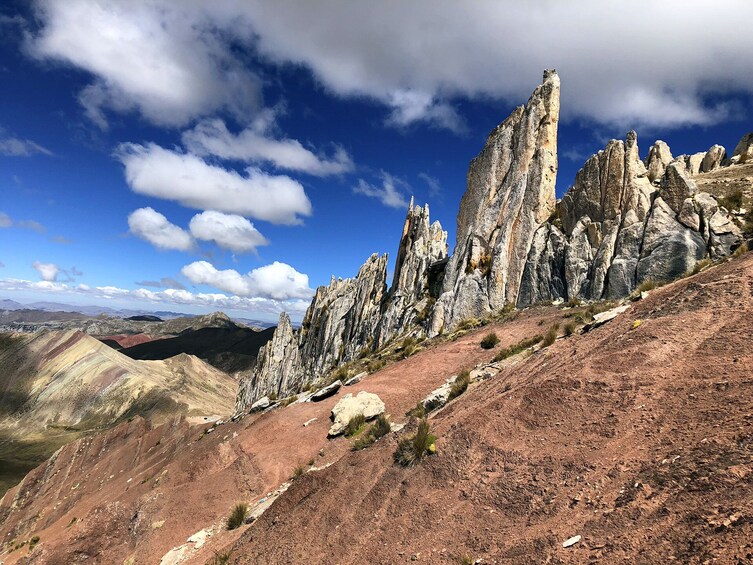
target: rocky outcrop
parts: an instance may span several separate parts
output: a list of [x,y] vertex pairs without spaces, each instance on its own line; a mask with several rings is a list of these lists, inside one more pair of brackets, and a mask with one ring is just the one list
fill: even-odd
[[669,146],[663,140],[657,140],[649,149],[645,162],[649,181],[653,183],[656,180],[662,177],[667,166],[673,159]]
[[367,421],[372,419],[385,412],[385,405],[378,395],[364,391],[360,391],[355,397],[351,394],[344,395],[332,409],[330,418],[332,422],[328,435],[330,438],[341,434],[345,432],[351,419],[362,414]]
[[731,158],[731,162],[737,164],[737,163],[753,161],[753,132],[751,132],[742,137],[736,146]]
[[471,162],[467,177],[467,189],[462,199],[457,224],[457,244],[446,269],[442,294],[436,305],[429,334],[433,335],[464,318],[481,316],[517,300],[527,256],[537,230],[554,211],[557,164],[557,130],[559,115],[559,78],[553,70],[544,73],[544,82],[533,93],[526,106],[520,106],[501,124],[490,133],[483,151]]
[[271,340],[260,349],[252,375],[248,379],[241,380],[237,398],[237,404],[248,408],[257,400],[266,395],[273,393],[279,397],[283,397],[294,391],[300,390],[304,376],[302,371],[300,353],[298,347],[298,337],[292,327],[288,314],[284,312],[280,314],[278,323]]
[[412,198],[400,242],[392,285],[386,305],[379,324],[375,346],[380,347],[401,332],[423,321],[432,303],[432,292],[431,285],[432,269],[443,265],[448,253],[447,234],[438,221],[430,223],[429,206],[414,206]]

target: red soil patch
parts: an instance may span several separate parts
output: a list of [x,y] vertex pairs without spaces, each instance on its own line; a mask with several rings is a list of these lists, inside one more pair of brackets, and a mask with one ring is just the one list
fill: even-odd
[[163,339],[163,336],[153,336],[143,333],[137,334],[120,334],[105,336],[98,336],[98,339],[103,340],[112,340],[118,343],[122,348],[126,348],[138,345],[159,339]]

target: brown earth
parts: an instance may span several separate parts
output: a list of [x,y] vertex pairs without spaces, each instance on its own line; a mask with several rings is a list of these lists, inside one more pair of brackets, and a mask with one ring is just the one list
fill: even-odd
[[166,336],[153,336],[143,333],[136,334],[119,334],[104,336],[96,336],[101,341],[106,342],[107,340],[111,340],[117,343],[122,348],[126,348],[145,343],[150,342],[156,339],[162,339]]
[[[3,563],[158,563],[163,554],[203,528],[215,525],[219,531],[185,563],[203,563],[225,547],[233,550],[229,563],[455,563],[481,558],[486,563],[668,563],[753,563],[753,356],[747,346],[753,326],[753,256],[747,256],[654,291],[613,321],[586,334],[563,339],[477,385],[430,418],[439,452],[418,466],[404,469],[391,460],[398,437],[388,436],[362,452],[350,452],[351,439],[326,440],[329,410],[344,393],[365,390],[379,394],[396,422],[405,421],[404,412],[451,374],[494,356],[477,345],[489,327],[432,347],[373,375],[320,403],[297,404],[222,426],[202,437],[203,427],[176,421],[154,428],[139,418],[101,435],[65,446],[53,461],[39,467],[0,501],[0,535],[5,542],[41,537],[31,553],[26,547],[0,555]],[[255,524],[228,533],[220,528],[231,507],[239,500],[254,501],[290,477],[294,468],[312,461],[326,469],[305,473]],[[555,319],[563,321],[561,309],[529,309],[512,321],[494,327],[504,348],[543,330]],[[581,542],[565,550],[561,542],[579,533]]]

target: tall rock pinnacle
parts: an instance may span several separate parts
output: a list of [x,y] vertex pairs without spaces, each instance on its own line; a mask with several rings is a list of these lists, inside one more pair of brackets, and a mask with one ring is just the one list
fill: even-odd
[[555,188],[557,168],[557,134],[560,100],[560,81],[555,71],[545,71],[543,83],[533,93],[526,105],[516,108],[506,120],[491,132],[482,151],[471,163],[467,176],[467,190],[462,198],[457,227],[457,244],[446,270],[442,295],[435,308],[430,334],[434,334],[464,318],[481,316],[508,303],[516,303],[528,253],[536,231],[553,213],[555,206]]

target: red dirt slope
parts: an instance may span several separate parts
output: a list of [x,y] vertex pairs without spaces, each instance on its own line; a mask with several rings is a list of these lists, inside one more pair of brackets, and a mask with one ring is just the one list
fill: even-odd
[[[388,564],[405,562],[458,563],[465,559],[483,559],[483,563],[753,563],[753,354],[749,343],[753,328],[753,256],[748,256],[655,291],[610,323],[584,335],[561,340],[522,363],[473,388],[430,419],[438,440],[438,454],[416,468],[404,469],[393,464],[394,436],[362,452],[349,454],[324,471],[307,475],[293,485],[233,546],[230,563],[350,563]],[[583,539],[566,549],[562,543],[575,534]]]
[[[231,507],[240,500],[255,501],[288,479],[298,465],[306,466],[311,459],[320,467],[349,453],[350,439],[326,440],[330,410],[343,394],[365,390],[379,394],[396,421],[404,421],[403,413],[452,374],[481,361],[488,361],[495,353],[481,349],[478,344],[485,329],[452,342],[435,346],[370,376],[357,385],[341,389],[337,395],[319,403],[296,404],[219,427],[208,435],[201,434],[210,425],[192,426],[181,420],[155,428],[139,419],[92,438],[85,439],[64,447],[52,460],[31,472],[19,487],[10,490],[0,503],[0,541],[20,543],[36,535],[42,540],[30,553],[26,547],[0,555],[5,565],[18,562],[61,564],[121,564],[132,558],[133,565],[158,563],[163,555],[203,528],[214,525],[221,529],[189,563],[204,563],[214,552],[236,539],[247,527],[228,533],[220,528]],[[555,307],[527,311],[505,326],[501,346],[507,346],[535,333],[562,315]],[[312,425],[302,427],[310,418],[318,418]]]

